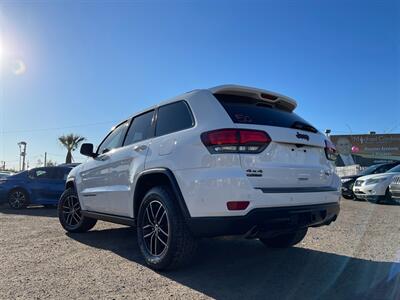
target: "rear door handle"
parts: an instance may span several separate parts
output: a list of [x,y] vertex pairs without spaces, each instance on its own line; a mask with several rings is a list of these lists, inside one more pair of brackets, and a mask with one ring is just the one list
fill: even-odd
[[143,151],[147,149],[147,146],[145,145],[135,145],[133,149],[138,152]]

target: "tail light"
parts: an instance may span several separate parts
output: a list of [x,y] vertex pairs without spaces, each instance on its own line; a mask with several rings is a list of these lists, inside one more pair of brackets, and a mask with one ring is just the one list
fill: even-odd
[[332,142],[328,140],[325,140],[325,153],[328,160],[334,161],[336,160],[338,155],[337,152],[336,148]]
[[271,141],[270,136],[266,132],[257,130],[239,129],[222,129],[201,133],[201,139],[203,143],[212,154],[221,153],[260,153],[268,146]]

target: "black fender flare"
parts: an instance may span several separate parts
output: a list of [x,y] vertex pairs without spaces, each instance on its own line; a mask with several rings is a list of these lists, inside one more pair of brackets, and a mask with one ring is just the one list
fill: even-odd
[[69,179],[71,180],[67,180],[65,184],[65,189],[66,191],[69,187],[73,186],[72,187],[76,192],[76,188],[75,181],[74,179]]
[[[175,176],[171,170],[167,168],[154,168],[150,169],[147,169],[139,173],[137,179],[135,183],[134,200],[134,208],[136,201],[141,201],[138,198],[138,192],[137,185],[140,184],[140,180],[144,180],[144,177],[149,175],[156,174],[161,174],[167,177],[173,192],[175,195],[178,202],[179,207],[184,217],[185,221],[189,221],[191,218],[190,214],[183,196]],[[138,213],[134,211],[134,214]]]

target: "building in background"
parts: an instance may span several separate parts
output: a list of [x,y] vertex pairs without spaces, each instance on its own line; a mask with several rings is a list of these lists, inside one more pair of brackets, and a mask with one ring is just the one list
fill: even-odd
[[337,167],[341,167],[355,165],[359,165],[362,167],[366,167],[374,164],[392,161],[400,161],[400,134],[357,134],[353,135],[331,135],[330,138],[335,145],[339,154],[335,163]]

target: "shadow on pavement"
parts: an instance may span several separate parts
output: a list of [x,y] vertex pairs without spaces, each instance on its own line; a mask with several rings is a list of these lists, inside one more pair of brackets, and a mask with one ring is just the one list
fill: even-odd
[[56,206],[52,207],[34,206],[30,206],[26,208],[20,209],[12,209],[7,206],[9,205],[1,205],[0,208],[0,213],[10,215],[24,215],[29,216],[50,217],[58,217],[57,212]]
[[[217,299],[400,299],[400,263],[372,261],[296,247],[277,250],[268,249],[256,240],[249,240],[220,238],[201,240],[197,254],[192,264],[180,270],[160,273],[164,276],[195,290]],[[90,246],[111,251],[127,259],[137,263],[144,264],[136,242],[135,228],[116,228],[107,230],[93,231],[82,234],[68,234],[71,238]]]

